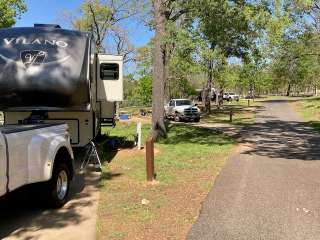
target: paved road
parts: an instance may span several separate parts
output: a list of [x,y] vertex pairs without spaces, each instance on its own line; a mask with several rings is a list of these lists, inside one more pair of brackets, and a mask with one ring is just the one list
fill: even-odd
[[266,103],[258,115],[257,124],[244,130],[244,134],[241,153],[235,155],[230,158],[221,173],[203,205],[200,216],[188,235],[188,239],[193,240],[201,239],[220,240],[310,240],[320,239],[320,135],[315,132],[301,120],[285,101],[271,101]]

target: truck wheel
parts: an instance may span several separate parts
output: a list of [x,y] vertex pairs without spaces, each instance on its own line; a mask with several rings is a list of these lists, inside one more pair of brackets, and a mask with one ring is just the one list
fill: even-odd
[[200,122],[200,118],[197,118],[193,121],[197,122]]
[[180,117],[177,115],[174,116],[174,121],[176,122],[180,122]]
[[67,202],[70,185],[71,176],[70,173],[68,166],[66,164],[57,162],[57,164],[54,168],[53,171],[52,178],[48,183],[46,187],[47,195],[47,199],[49,206],[49,207],[56,208],[60,208]]

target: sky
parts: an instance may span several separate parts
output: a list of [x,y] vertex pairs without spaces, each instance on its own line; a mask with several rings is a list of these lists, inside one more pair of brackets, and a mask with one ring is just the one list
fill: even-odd
[[[82,0],[25,0],[28,9],[27,12],[22,15],[20,19],[18,19],[15,26],[20,27],[24,27],[33,26],[34,23],[54,23],[59,25],[64,28],[70,28],[70,24],[63,17],[63,13],[67,11],[73,13],[77,13],[82,2]],[[153,34],[150,30],[141,23],[136,20],[132,19],[122,23],[126,28],[130,30],[129,33],[130,40],[133,45],[137,47],[140,47],[148,43]]]

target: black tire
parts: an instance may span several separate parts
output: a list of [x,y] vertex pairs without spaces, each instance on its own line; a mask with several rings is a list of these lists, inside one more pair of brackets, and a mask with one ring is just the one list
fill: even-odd
[[[51,208],[60,208],[64,206],[68,200],[68,197],[70,188],[71,176],[70,171],[68,167],[65,163],[60,163],[58,161],[54,167],[51,180],[45,184],[44,189],[45,192],[48,205]],[[66,184],[66,189],[63,190],[64,194],[60,191],[60,193],[59,194],[58,185],[58,181],[61,181],[61,174],[66,176],[67,180],[66,179],[67,186]]]
[[200,122],[200,118],[197,118],[193,121],[197,122]]
[[177,114],[174,116],[174,121],[176,122],[180,122],[181,119],[180,118]]

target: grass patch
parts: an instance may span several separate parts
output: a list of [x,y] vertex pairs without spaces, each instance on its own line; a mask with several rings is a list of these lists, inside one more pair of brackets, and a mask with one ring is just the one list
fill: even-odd
[[141,106],[139,107],[124,107],[120,108],[120,112],[126,112],[132,115],[140,115],[140,110],[149,111],[151,111],[152,108],[150,107],[145,107]]
[[213,109],[211,114],[203,114],[202,119],[203,122],[216,124],[223,123],[231,123],[230,120],[230,111],[234,112],[233,113],[232,120],[232,124],[238,125],[242,125],[253,124],[255,120],[255,109],[259,107],[262,103],[259,101],[254,101],[250,100],[250,104],[248,107],[248,100],[244,99],[242,99],[238,102],[234,101],[230,102],[225,101],[224,104],[223,108],[219,110],[215,109]]
[[[98,233],[99,239],[183,239],[198,215],[201,203],[211,188],[215,178],[223,166],[227,156],[231,151],[235,143],[233,139],[220,133],[186,124],[170,124],[168,138],[155,144],[155,162],[158,185],[147,185],[145,181],[145,152],[132,149],[122,149],[115,154],[103,153],[103,161],[113,161],[104,167],[101,183],[101,197],[99,207]],[[115,129],[103,129],[112,137],[125,137],[134,134],[136,126],[134,123],[119,123]],[[146,124],[143,128],[143,142],[147,137],[150,131],[150,125]],[[147,199],[148,204],[142,204],[142,199]],[[111,155],[113,159],[108,159]]]
[[320,131],[320,98],[305,98],[307,99],[302,99],[298,101],[296,101],[292,103],[294,107],[302,118],[310,123],[313,128],[319,131]]

